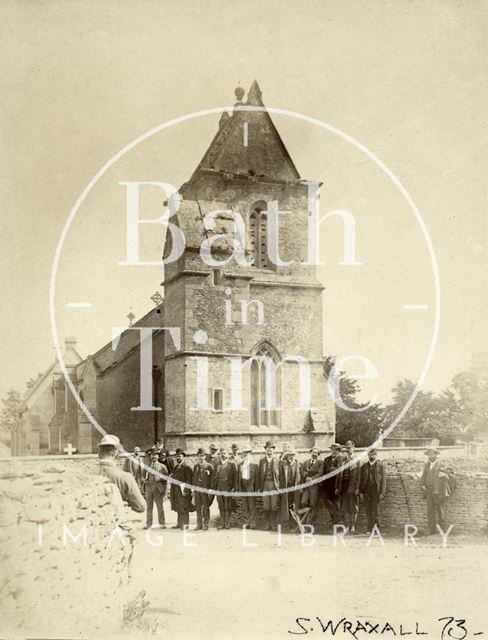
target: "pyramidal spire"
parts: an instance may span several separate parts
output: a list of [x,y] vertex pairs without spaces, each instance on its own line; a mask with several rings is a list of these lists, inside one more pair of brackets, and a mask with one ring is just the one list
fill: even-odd
[[254,80],[248,93],[248,104],[251,106],[264,106],[262,100],[262,93],[258,84],[256,80]]
[[[247,102],[244,102],[245,90],[241,87],[236,87],[235,94],[237,101],[231,114],[224,112],[221,117],[218,130],[189,182],[194,182],[206,172],[230,175],[253,176],[253,178],[279,180],[299,180],[300,176],[262,100],[261,90],[256,80],[254,80],[247,94]],[[257,110],[248,110],[236,108],[243,106],[261,107]]]

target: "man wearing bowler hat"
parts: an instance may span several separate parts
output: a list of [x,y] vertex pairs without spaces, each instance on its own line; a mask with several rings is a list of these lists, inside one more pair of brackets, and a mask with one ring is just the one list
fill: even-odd
[[[193,475],[192,484],[197,487],[207,490],[212,489],[213,481],[213,474],[214,470],[211,464],[205,460],[205,449],[199,448],[197,452],[197,462],[193,469]],[[197,520],[197,530],[208,530],[209,525],[211,496],[207,491],[200,491],[194,490],[194,498]]]
[[136,481],[130,473],[122,470],[118,467],[116,462],[121,446],[118,436],[106,434],[97,445],[99,456],[100,474],[108,478],[112,483],[116,484],[119,490],[123,501],[127,503],[133,511],[141,513],[146,509],[146,503]]
[[440,452],[437,448],[429,447],[425,452],[428,458],[424,466],[423,472],[420,479],[420,483],[427,506],[427,510],[428,530],[430,534],[436,534],[436,523],[445,531],[446,517],[446,500],[451,495],[453,486],[449,481],[449,476],[442,467],[438,458]]
[[212,443],[209,447],[209,452],[205,457],[206,462],[209,463],[215,468],[215,467],[219,460],[218,452],[218,448],[216,444]]
[[[275,444],[271,441],[265,442],[265,456],[259,461],[258,474],[258,490],[262,492],[265,491],[272,491],[277,492],[280,488],[280,483],[279,460],[274,456]],[[274,494],[262,496],[265,524],[265,530],[272,530],[276,529],[277,517],[280,501],[280,497],[279,493],[272,493]]]
[[[156,504],[158,516],[159,528],[165,528],[165,517],[163,503],[166,492],[168,471],[167,467],[158,461],[159,453],[157,448],[153,447],[150,451],[148,469],[144,471],[145,494],[147,505],[146,529],[152,528],[153,522],[153,505]],[[159,474],[167,477],[163,479]]]
[[[242,450],[244,457],[237,469],[237,490],[240,492],[256,492],[258,472],[258,465],[252,461],[251,452],[252,450],[250,446],[246,446]],[[256,525],[256,508],[254,496],[243,496],[242,501],[245,518],[245,525],[252,530]]]
[[386,472],[384,463],[377,459],[377,450],[373,448],[368,451],[368,462],[362,465],[360,475],[360,487],[359,491],[363,496],[365,508],[367,524],[367,533],[371,532],[375,526],[379,527],[379,503],[383,500],[386,493]]
[[231,452],[229,456],[229,461],[235,463],[236,467],[241,463],[242,459],[242,457],[240,453],[239,446],[236,444],[232,444],[231,447]]
[[172,472],[170,477],[183,483],[183,486],[173,482],[171,483],[170,494],[171,508],[178,513],[177,524],[172,528],[178,528],[182,529],[189,526],[189,513],[191,509],[191,490],[184,485],[192,483],[192,470],[185,460],[185,451],[181,448],[176,448],[176,465]]

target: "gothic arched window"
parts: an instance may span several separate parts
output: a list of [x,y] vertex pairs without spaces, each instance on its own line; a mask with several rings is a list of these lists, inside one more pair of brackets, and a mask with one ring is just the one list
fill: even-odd
[[269,344],[262,344],[251,358],[251,367],[250,371],[251,381],[250,387],[251,401],[251,412],[250,416],[251,424],[257,426],[279,426],[280,422],[280,414],[279,410],[280,402],[280,367],[279,369],[280,358],[276,351]]
[[249,221],[249,246],[252,253],[253,261],[253,266],[263,269],[270,268],[267,247],[267,204],[263,201],[259,201],[252,206]]

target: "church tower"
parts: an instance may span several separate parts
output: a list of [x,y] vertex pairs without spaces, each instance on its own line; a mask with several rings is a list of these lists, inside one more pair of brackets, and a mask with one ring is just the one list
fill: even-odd
[[[314,266],[307,265],[308,227],[308,187],[301,178],[263,103],[259,86],[255,80],[244,102],[244,89],[236,89],[237,102],[232,113],[223,112],[215,136],[189,181],[180,188],[182,200],[173,220],[185,235],[185,251],[179,259],[166,265],[163,285],[165,293],[164,320],[166,327],[178,327],[181,332],[181,343],[175,345],[169,334],[165,336],[164,359],[164,429],[168,447],[182,446],[192,451],[211,442],[261,447],[268,440],[293,442],[298,449],[316,445],[324,448],[335,436],[335,412],[322,369],[322,286],[317,279]],[[241,215],[246,230],[242,240],[246,265],[239,264],[233,255],[236,213]],[[280,211],[277,244],[279,262],[270,255],[272,228],[269,212],[274,205]],[[205,241],[212,244],[211,257],[222,264],[210,265],[201,256],[201,246]],[[169,232],[164,257],[171,253],[172,244]]]

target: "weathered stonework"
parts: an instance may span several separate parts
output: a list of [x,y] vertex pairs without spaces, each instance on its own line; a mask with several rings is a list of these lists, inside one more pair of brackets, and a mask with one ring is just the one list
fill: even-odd
[[[23,633],[37,637],[54,634],[58,637],[69,637],[73,629],[82,629],[87,637],[94,637],[99,632],[116,631],[121,621],[129,575],[129,562],[132,551],[132,527],[117,488],[102,476],[94,475],[96,468],[94,463],[71,465],[67,473],[63,464],[38,462],[29,471],[13,462],[0,464],[0,559],[2,566],[0,581],[0,609],[4,632]],[[82,534],[74,541],[64,530],[65,525],[75,538],[86,526],[86,546]],[[113,530],[123,532],[124,544],[117,533],[112,536]]]
[[[212,441],[259,447],[270,437],[277,442],[293,439],[299,447],[325,446],[333,439],[335,431],[335,412],[322,371],[322,286],[317,279],[314,266],[306,265],[308,241],[308,193],[269,116],[265,111],[248,112],[236,111],[221,121],[219,132],[188,183],[181,188],[183,199],[174,219],[185,235],[186,247],[183,256],[176,262],[168,265],[165,272],[165,324],[182,328],[182,348],[177,351],[168,336],[165,340],[166,372],[165,403],[166,433],[170,447],[182,446],[191,451]],[[243,266],[231,258],[234,223],[230,212],[238,212],[243,218],[247,232],[245,251],[249,263],[253,257],[253,241],[250,236],[251,220],[257,202],[262,207],[277,200],[279,210],[288,212],[280,217],[278,253],[285,265]],[[279,415],[260,427],[254,423],[250,409],[253,392],[250,370],[252,360],[261,345],[265,345],[276,354],[279,370]],[[208,362],[208,394],[214,389],[222,389],[223,410],[197,410],[198,358]],[[242,407],[229,410],[232,394],[230,357],[242,357]],[[308,361],[312,410],[299,408],[299,367],[295,357]],[[218,273],[201,258],[200,249],[203,241],[213,239],[214,258],[223,264]],[[248,105],[262,106],[260,87],[254,84],[248,96]],[[220,212],[211,231],[204,225],[204,217],[215,210]],[[249,145],[243,146],[242,128],[248,126]],[[164,255],[169,256],[172,246],[169,233]],[[196,339],[195,332],[204,332],[207,338],[203,343]],[[247,323],[242,314],[242,302],[248,306]],[[259,324],[259,303],[264,311],[264,321]]]
[[[258,111],[235,111],[222,117],[216,136],[188,182],[181,187],[182,202],[171,220],[185,235],[185,250],[179,259],[164,266],[164,301],[122,333],[114,343],[110,342],[73,368],[72,379],[89,411],[106,432],[117,434],[127,449],[152,446],[157,435],[165,437],[168,448],[183,447],[190,451],[214,441],[261,447],[267,439],[294,441],[298,447],[326,446],[335,436],[335,410],[322,370],[322,285],[317,279],[314,265],[308,265],[308,192],[271,119],[264,108],[259,87],[254,83],[247,96],[247,106],[262,108]],[[14,451],[15,455],[63,452],[69,442],[81,453],[95,452],[100,435],[83,411],[77,409],[75,399],[69,394],[68,410],[57,407],[51,426],[51,446]],[[152,341],[153,363],[157,373],[153,389],[157,394],[158,416],[151,410],[133,411],[140,403],[140,327],[155,327]],[[261,348],[272,354],[278,369],[277,411],[269,412],[264,407],[262,384],[251,377],[251,368]],[[285,264],[272,264],[266,237],[270,233],[266,210],[270,202],[278,202],[279,215],[278,255]],[[234,224],[232,213],[240,213],[246,226],[245,249],[246,265],[239,264],[232,255]],[[230,357],[242,359],[242,403],[229,411],[233,389],[230,372]],[[197,405],[197,390],[204,382],[197,377],[197,366],[208,358],[208,409]],[[307,366],[311,402],[299,404],[300,366]],[[203,241],[213,240],[212,255],[222,265],[217,268],[207,265],[200,252]],[[161,328],[170,326],[182,332],[179,345]],[[213,230],[204,223],[205,216],[219,210]],[[173,247],[172,234],[167,232],[164,254],[167,258]],[[215,394],[221,394],[221,408],[214,403]],[[244,126],[248,133],[246,145],[243,140]],[[31,431],[20,434],[29,441]],[[307,364],[298,364],[295,359],[302,358]],[[205,340],[196,340],[197,331]]]

